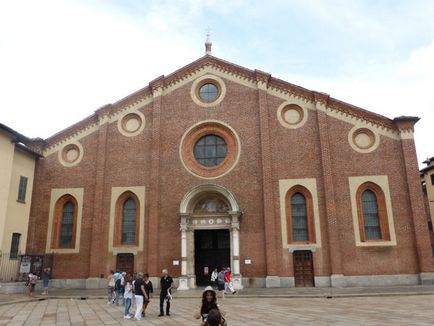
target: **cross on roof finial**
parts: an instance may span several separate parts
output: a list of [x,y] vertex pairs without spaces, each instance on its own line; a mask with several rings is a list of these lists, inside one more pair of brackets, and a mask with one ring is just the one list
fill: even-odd
[[212,55],[211,50],[212,43],[210,39],[210,32],[211,30],[209,26],[206,31],[207,31],[207,36],[205,44],[205,51],[206,49],[205,54],[208,55]]

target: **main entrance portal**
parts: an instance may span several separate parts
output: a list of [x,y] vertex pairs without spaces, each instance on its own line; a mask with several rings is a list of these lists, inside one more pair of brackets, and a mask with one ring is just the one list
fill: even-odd
[[205,184],[196,186],[186,193],[181,202],[179,212],[181,239],[181,274],[178,289],[185,290],[199,286],[209,285],[211,274],[214,268],[230,267],[232,271],[232,280],[235,289],[242,289],[242,276],[240,272],[240,218],[242,214],[234,194],[222,186],[214,184]]
[[218,229],[216,230],[195,230],[194,234],[195,238],[195,266],[196,284],[199,286],[203,286],[210,285],[210,279],[212,271],[216,268],[220,271],[222,267],[230,267],[230,244],[229,229]]

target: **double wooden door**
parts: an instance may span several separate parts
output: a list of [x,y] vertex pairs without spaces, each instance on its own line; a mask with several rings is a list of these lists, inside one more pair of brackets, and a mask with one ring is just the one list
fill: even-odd
[[134,271],[134,255],[130,253],[126,253],[124,254],[118,254],[117,256],[116,269],[118,271],[125,272],[129,274],[133,275]]
[[297,287],[314,287],[314,277],[313,264],[312,251],[294,251],[293,254],[294,273],[295,285]]

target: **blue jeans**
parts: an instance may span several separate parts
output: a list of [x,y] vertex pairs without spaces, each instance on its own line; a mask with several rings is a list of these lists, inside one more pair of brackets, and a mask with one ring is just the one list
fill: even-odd
[[117,306],[119,303],[119,299],[121,296],[123,304],[125,303],[125,298],[124,300],[123,293],[124,293],[123,289],[118,289],[120,290],[116,290],[115,303]]
[[131,306],[132,302],[132,299],[130,298],[124,298],[125,304],[125,310],[124,315],[126,316],[130,314],[129,310]]

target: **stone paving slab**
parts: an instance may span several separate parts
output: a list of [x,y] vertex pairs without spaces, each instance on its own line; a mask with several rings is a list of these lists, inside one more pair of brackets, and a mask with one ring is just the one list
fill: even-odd
[[[324,298],[235,298],[220,300],[220,305],[227,313],[228,325],[252,326],[261,325],[377,325],[433,325],[434,317],[434,295],[418,296],[368,297]],[[199,325],[200,323],[192,317],[194,312],[200,306],[200,299],[186,298],[182,299],[173,299],[171,317],[158,317],[158,299],[152,299],[145,318],[141,322],[123,319],[123,306],[108,305],[105,299],[90,299],[86,300],[70,299],[52,299],[13,304],[0,306],[0,325],[22,326],[51,325],[174,325],[182,326],[187,325]]]

